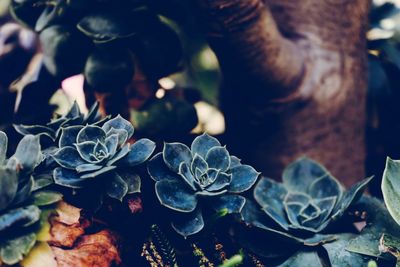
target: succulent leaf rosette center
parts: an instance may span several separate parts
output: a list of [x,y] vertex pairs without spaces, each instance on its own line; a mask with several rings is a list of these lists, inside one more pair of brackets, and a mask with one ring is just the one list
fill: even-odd
[[239,159],[230,155],[226,148],[222,146],[217,139],[206,134],[204,134],[194,139],[190,148],[183,144],[179,143],[166,143],[162,152],[154,156],[148,163],[148,170],[150,175],[156,182],[155,188],[157,196],[161,204],[178,213],[177,219],[172,222],[173,228],[180,234],[186,237],[194,234],[200,231],[204,227],[204,223],[201,203],[205,202],[216,211],[225,209],[230,213],[239,213],[247,200],[239,194],[248,190],[253,186],[259,174],[250,165],[242,165]]
[[305,244],[309,242],[313,244],[326,241],[332,237],[326,235],[328,227],[334,221],[339,220],[352,203],[358,200],[365,188],[372,178],[366,179],[354,185],[347,192],[340,183],[322,166],[316,162],[306,158],[301,158],[288,166],[284,171],[283,176],[283,182],[279,183],[269,178],[261,178],[254,190],[254,198],[258,204],[250,203],[242,210],[243,220],[249,224],[265,230],[279,234],[286,238],[292,239]]

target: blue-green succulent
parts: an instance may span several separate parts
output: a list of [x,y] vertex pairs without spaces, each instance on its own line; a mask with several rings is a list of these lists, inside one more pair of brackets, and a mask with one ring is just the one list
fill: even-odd
[[11,158],[7,159],[6,154],[8,142],[7,137],[4,132],[0,132],[0,261],[8,265],[16,264],[24,258],[34,246],[37,240],[36,232],[40,229],[41,220],[47,213],[42,213],[43,209],[61,200],[62,195],[55,192],[39,190],[41,185],[36,184],[32,176],[34,169],[43,159],[40,149],[39,137],[31,135],[26,135],[18,145],[15,153]]
[[245,222],[255,227],[262,229],[275,235],[279,235],[284,239],[304,244],[315,245],[332,239],[332,235],[328,235],[330,226],[341,218],[352,204],[357,201],[372,178],[368,178],[356,184],[346,191],[340,183],[322,166],[313,160],[303,157],[288,166],[283,173],[283,183],[279,183],[268,178],[261,178],[254,190],[254,198],[257,204],[248,202],[242,210],[241,214]]
[[195,138],[190,148],[180,143],[166,143],[162,152],[155,155],[148,163],[148,171],[152,179],[156,181],[155,188],[156,194],[161,204],[176,213],[172,226],[178,233],[185,237],[195,234],[203,229],[204,223],[202,208],[211,207],[216,211],[225,210],[229,213],[239,213],[247,200],[239,194],[249,190],[255,183],[259,174],[254,168],[248,165],[243,165],[237,157],[231,156],[227,150],[216,138],[204,134]]
[[55,142],[60,136],[63,128],[71,126],[82,125],[100,125],[106,121],[110,117],[102,118],[99,112],[99,104],[96,102],[90,109],[87,115],[84,115],[81,111],[76,101],[74,103],[68,112],[64,116],[59,116],[55,119],[49,122],[45,125],[14,125],[15,130],[24,136],[28,134],[45,136],[49,138]]
[[140,191],[140,177],[131,168],[146,161],[151,155],[155,148],[155,143],[148,139],[142,139],[138,140],[131,146],[128,141],[134,133],[134,129],[130,122],[124,119],[120,116],[118,116],[104,123],[102,127],[94,125],[78,126],[73,126],[62,128],[62,132],[59,140],[59,146],[53,156],[54,160],[58,163],[59,167],[54,169],[53,176],[55,183],[59,185],[75,189],[90,188],[93,183],[104,184],[103,188],[108,196],[122,201],[125,195],[138,192]]

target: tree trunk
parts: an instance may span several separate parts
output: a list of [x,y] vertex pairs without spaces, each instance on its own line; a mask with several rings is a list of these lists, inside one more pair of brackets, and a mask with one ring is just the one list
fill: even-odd
[[306,155],[322,163],[347,186],[364,177],[365,153],[365,139],[367,72],[366,33],[370,0],[198,0],[200,10],[207,23],[207,34],[211,45],[218,57],[224,78],[224,83],[220,93],[222,107],[226,117],[228,145],[248,163],[252,163],[267,176],[278,179],[284,167],[299,156]]

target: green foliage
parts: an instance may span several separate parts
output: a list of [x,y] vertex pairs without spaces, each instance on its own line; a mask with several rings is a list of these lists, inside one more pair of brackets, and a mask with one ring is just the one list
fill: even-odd
[[154,156],[148,163],[148,170],[151,177],[156,182],[155,187],[157,197],[162,205],[178,213],[173,220],[172,225],[176,232],[185,237],[195,234],[203,229],[204,223],[201,203],[205,203],[217,212],[224,209],[231,213],[239,213],[247,200],[238,194],[249,190],[256,181],[259,174],[255,169],[248,165],[242,165],[239,159],[230,155],[226,148],[222,146],[218,140],[206,134],[194,138],[190,148],[180,143],[165,143],[163,151]]
[[151,228],[151,239],[158,250],[163,262],[168,266],[174,267],[178,267],[175,249],[172,247],[169,241],[161,230],[157,225],[152,225]]
[[383,176],[382,185],[382,189],[384,200],[389,212],[395,221],[400,225],[400,204],[399,206],[400,200],[400,162],[392,160],[388,157],[385,170]]
[[8,159],[6,157],[7,146],[8,142],[7,137],[3,132],[0,132],[0,238],[0,261],[10,265],[16,264],[26,256],[36,243],[36,232],[40,224],[42,209],[56,203],[62,199],[62,195],[58,193],[49,191],[36,191],[35,181],[32,176],[35,168],[39,165],[43,158],[40,150],[39,137],[31,135],[26,135],[19,144],[14,155]]

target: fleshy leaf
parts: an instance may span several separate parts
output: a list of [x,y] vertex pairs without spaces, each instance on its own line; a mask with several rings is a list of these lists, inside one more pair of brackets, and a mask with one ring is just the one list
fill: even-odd
[[119,115],[118,116],[106,122],[102,127],[105,132],[108,133],[112,128],[117,129],[122,129],[126,130],[128,134],[127,139],[130,139],[134,133],[134,129],[131,123],[123,118]]
[[13,200],[16,194],[18,186],[18,176],[16,172],[16,171],[5,169],[0,168],[0,211],[8,207],[8,206]]
[[112,177],[110,177],[111,179],[111,183],[107,188],[107,195],[112,198],[122,201],[125,195],[127,194],[128,190],[128,186],[126,182],[115,172],[114,172]]
[[100,165],[90,164],[83,164],[78,166],[77,166],[75,170],[79,173],[87,172],[96,171],[104,167]]
[[60,167],[57,168],[53,170],[53,177],[56,184],[61,185],[67,187],[74,188],[78,189],[83,187],[84,180],[80,178],[78,174],[74,171],[70,170]]
[[64,147],[57,151],[57,152],[53,157],[56,162],[61,166],[68,169],[74,169],[78,166],[80,165],[87,164],[88,162],[82,159],[80,155],[76,149],[68,146],[69,147]]
[[220,211],[224,209],[227,209],[228,213],[240,213],[242,209],[246,202],[246,200],[243,196],[235,195],[225,195],[217,197],[216,198],[212,200],[212,206],[216,212]]
[[400,225],[400,207],[399,202],[400,204],[400,161],[394,160],[388,158],[387,160],[382,182],[382,189],[384,200],[389,212],[395,221]]
[[62,194],[58,193],[59,192],[45,191],[41,191],[36,193],[33,195],[33,204],[39,206],[45,206],[53,204],[59,202],[63,198]]
[[0,165],[2,165],[6,158],[7,149],[8,145],[8,140],[7,136],[4,132],[0,131]]
[[18,208],[11,210],[4,214],[0,216],[0,232],[4,231],[15,225],[22,226],[27,226],[31,225],[36,222],[40,219],[40,211],[38,207],[33,205],[31,205],[26,207]]
[[118,143],[118,134],[110,134],[105,140],[105,145],[107,148],[108,152],[111,156],[115,155],[116,152],[119,144]]
[[118,136],[118,140],[117,144],[118,146],[122,146],[127,142],[128,138],[128,132],[124,129],[116,129],[112,128],[107,132],[107,136],[117,135]]
[[71,127],[62,128],[62,130],[59,142],[59,147],[61,148],[67,146],[73,146],[76,142],[78,133],[82,130],[83,126],[69,126]]
[[312,160],[306,157],[302,157],[291,164],[284,170],[283,175],[283,182],[288,189],[292,191],[303,192],[307,192],[307,189],[312,182],[318,178],[326,175],[328,172],[323,166]]
[[192,173],[195,173],[197,168],[200,172],[203,173],[209,168],[207,163],[200,155],[196,154],[193,159],[193,160],[191,164],[191,169]]
[[91,155],[94,151],[94,149],[96,145],[96,143],[92,141],[86,141],[75,145],[76,148],[81,158],[87,161],[87,162],[84,163],[95,163],[96,160],[93,159]]
[[241,165],[241,160],[235,156],[230,156],[231,160],[231,163],[230,168],[233,168]]
[[40,160],[41,153],[40,140],[38,136],[28,135],[27,135],[23,137],[23,138],[19,143],[17,147],[16,151],[13,157],[15,157],[18,161],[22,168],[25,172],[29,172],[33,170],[39,162]]
[[215,147],[211,149],[210,149],[207,154],[205,159],[208,164],[209,168],[214,168],[219,170],[224,171],[228,170],[230,166],[230,157],[229,153],[225,147]]
[[156,147],[154,142],[148,139],[141,139],[137,141],[131,146],[131,147],[130,151],[125,159],[126,159],[127,164],[130,166],[135,166],[144,162],[149,158],[155,149],[155,147]]
[[141,179],[139,175],[128,172],[120,172],[118,173],[121,177],[126,183],[128,187],[127,195],[128,194],[139,193],[141,190]]
[[176,232],[186,238],[191,235],[193,235],[201,231],[204,227],[204,222],[202,214],[199,208],[193,212],[185,214],[180,214],[178,218],[177,218],[173,221],[172,226]]
[[17,264],[18,262],[22,260],[25,255],[27,255],[34,245],[36,240],[36,235],[33,233],[22,236],[8,240],[4,244],[0,244],[0,260],[6,264],[11,265]]
[[197,154],[204,158],[206,157],[208,151],[212,148],[217,146],[221,146],[220,142],[215,138],[205,133],[204,134],[199,136],[195,138],[191,145],[191,150],[193,154],[193,155]]
[[231,175],[221,172],[219,172],[214,182],[206,188],[207,191],[212,192],[219,191],[225,189],[230,183],[232,178]]
[[163,154],[160,152],[154,156],[148,161],[147,165],[148,172],[151,178],[155,181],[159,181],[165,179],[179,179],[179,176],[177,175],[168,168],[164,162],[163,158]]
[[54,141],[56,138],[56,134],[54,130],[48,127],[39,125],[32,125],[34,126],[26,125],[13,125],[13,126],[17,132],[23,135],[29,135],[27,134],[38,135],[44,135],[50,138]]
[[179,173],[184,181],[196,192],[195,179],[187,164],[184,162],[183,161],[180,165],[179,169]]
[[174,210],[182,212],[190,212],[194,211],[197,205],[197,199],[195,195],[187,185],[183,181],[171,180],[164,179],[157,182],[155,186],[157,196],[162,205]]
[[179,143],[165,143],[164,146],[163,153],[163,157],[164,161],[167,165],[172,171],[177,172],[179,171],[179,167],[182,162],[184,162],[190,166],[192,159],[191,151],[190,150],[186,145]]
[[125,157],[130,151],[130,146],[131,145],[127,144],[121,148],[107,163],[108,167],[109,166],[114,164]]
[[343,191],[342,187],[338,181],[334,178],[328,174],[318,179],[317,179],[311,184],[309,188],[308,193],[312,198],[324,198],[336,196],[340,199]]
[[294,202],[290,203],[285,203],[285,207],[287,216],[291,224],[292,225],[297,227],[301,224],[300,223],[298,219],[298,215],[302,209],[303,207],[304,206],[300,203],[297,203]]
[[88,141],[96,142],[98,140],[103,143],[106,137],[106,133],[103,130],[103,129],[97,126],[89,125],[88,125],[81,129],[77,136],[77,143],[80,143]]
[[253,186],[257,179],[260,173],[259,173],[252,167],[248,165],[241,165],[231,169],[232,179],[231,183],[228,189],[229,192],[240,193],[248,190]]

